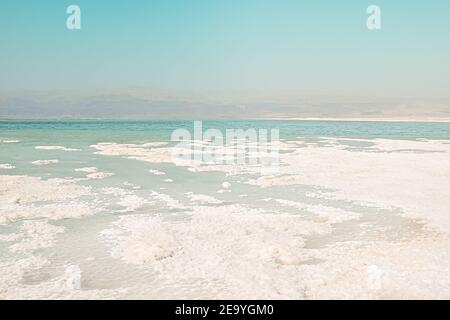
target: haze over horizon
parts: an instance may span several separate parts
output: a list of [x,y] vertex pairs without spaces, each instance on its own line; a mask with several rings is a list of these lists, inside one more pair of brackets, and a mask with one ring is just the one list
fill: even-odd
[[292,91],[266,92],[201,92],[160,90],[149,88],[129,88],[120,90],[56,91],[48,92],[30,91],[26,93],[9,93],[0,95],[0,118],[66,118],[123,119],[231,119],[303,118],[398,118],[433,118],[446,119],[450,118],[450,99],[373,98],[308,94]]
[[[35,2],[4,0],[0,13],[0,117],[103,117],[107,115],[118,117],[184,117],[198,115],[217,117],[260,117],[427,115],[447,117],[450,111],[450,2],[442,0],[424,2],[379,0],[375,3],[381,8],[382,30],[369,31],[366,26],[368,3],[356,0],[303,2],[294,0],[242,1],[171,0],[133,1],[118,0],[113,3],[101,0],[93,2],[88,0]],[[68,16],[66,9],[71,3],[81,7],[82,30],[68,30],[65,23]]]

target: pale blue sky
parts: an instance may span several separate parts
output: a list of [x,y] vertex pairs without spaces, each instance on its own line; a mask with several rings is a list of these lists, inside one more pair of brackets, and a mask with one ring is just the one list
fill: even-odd
[[[313,1],[287,0],[91,0],[1,0],[0,9],[0,90],[36,90],[115,88],[142,86],[179,90],[298,90],[302,92],[340,95],[429,97],[450,97],[450,0],[415,1],[395,0],[317,0]],[[82,31],[70,31],[65,28],[66,8],[71,4],[80,5],[82,13]],[[371,4],[378,4],[382,10],[382,30],[373,32],[366,29],[366,7]]]

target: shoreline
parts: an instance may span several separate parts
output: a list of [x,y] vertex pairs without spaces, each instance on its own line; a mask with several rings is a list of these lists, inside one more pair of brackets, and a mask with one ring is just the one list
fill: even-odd
[[435,117],[437,118],[429,117],[405,118],[401,117],[397,118],[396,117],[376,118],[368,118],[346,117],[295,117],[289,118],[271,117],[266,118],[260,118],[255,120],[287,121],[331,121],[354,122],[427,122],[434,123],[450,123],[450,117]]
[[153,121],[157,122],[172,121],[252,121],[327,121],[334,122],[332,121],[349,122],[411,122],[434,123],[450,123],[450,117],[410,117],[393,117],[379,118],[375,117],[371,118],[345,117],[292,117],[288,118],[282,117],[272,117],[250,118],[219,118],[197,119],[175,119],[153,118],[63,118],[4,118],[0,117],[0,122],[15,121],[52,121],[56,122],[61,121],[111,121],[115,122],[128,121]]

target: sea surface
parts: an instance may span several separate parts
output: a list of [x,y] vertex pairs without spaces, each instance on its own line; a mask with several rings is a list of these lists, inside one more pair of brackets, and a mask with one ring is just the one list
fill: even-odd
[[[405,298],[450,298],[450,123],[414,122],[314,121],[202,121],[202,132],[212,129],[225,133],[227,129],[279,130],[278,156],[275,171],[264,172],[258,164],[226,162],[215,163],[198,161],[178,163],[172,154],[178,143],[170,137],[178,129],[195,130],[193,121],[110,121],[76,120],[65,121],[3,120],[0,124],[0,298],[87,299],[91,298],[190,299],[323,299],[359,298],[378,299]],[[209,150],[211,140],[192,141],[197,150]],[[221,150],[230,159],[235,149],[224,146]],[[237,140],[232,148],[248,143]],[[246,155],[256,156],[243,145]]]

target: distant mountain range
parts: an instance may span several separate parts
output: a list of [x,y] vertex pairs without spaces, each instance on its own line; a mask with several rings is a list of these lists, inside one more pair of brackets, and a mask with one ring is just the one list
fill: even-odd
[[318,95],[308,95],[291,91],[281,92],[212,92],[206,93],[178,92],[141,88],[132,88],[121,90],[107,90],[76,92],[32,92],[0,93],[0,118],[81,118],[104,119],[216,119],[313,118],[450,118],[450,100],[430,99],[374,98],[337,97]]

